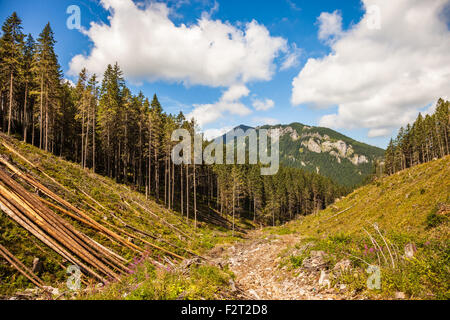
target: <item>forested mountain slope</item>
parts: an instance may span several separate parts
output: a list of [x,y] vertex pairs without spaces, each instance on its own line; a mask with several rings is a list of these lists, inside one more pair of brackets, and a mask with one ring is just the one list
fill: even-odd
[[[310,172],[318,173],[333,180],[342,185],[349,186],[354,186],[359,184],[363,181],[365,177],[373,172],[375,161],[383,159],[384,151],[380,148],[368,145],[357,141],[328,128],[309,126],[297,122],[287,125],[263,126],[257,128],[272,130],[279,129],[280,135],[280,160],[282,164],[289,167],[305,169]],[[245,131],[251,127],[242,125],[235,128]],[[222,137],[225,139],[226,135]]]

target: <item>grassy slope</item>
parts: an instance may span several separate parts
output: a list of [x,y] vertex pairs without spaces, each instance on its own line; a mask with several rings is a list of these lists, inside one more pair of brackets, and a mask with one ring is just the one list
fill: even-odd
[[[448,208],[445,214],[436,214],[441,204],[450,204],[450,155],[445,158],[417,166],[374,182],[355,191],[328,208],[318,213],[276,228],[268,228],[268,232],[283,234],[290,233],[299,234],[299,248],[309,241],[314,246],[288,258],[294,268],[300,267],[303,259],[307,257],[311,249],[324,250],[330,254],[330,267],[341,259],[350,258],[359,272],[358,276],[346,275],[334,281],[348,283],[356,292],[363,292],[371,297],[391,298],[398,291],[405,292],[410,298],[450,298],[449,283],[450,235],[448,223]],[[382,287],[380,291],[366,289],[367,274],[363,270],[367,267],[362,260],[372,264],[378,264],[377,253],[369,249],[372,245],[366,230],[384,247],[379,255],[382,267]],[[417,248],[417,254],[411,259],[403,258],[406,243],[413,243]],[[390,256],[386,246],[374,227],[375,222],[389,245],[396,267],[392,267]],[[383,253],[388,262],[384,262]]]
[[[108,210],[113,212],[128,224],[152,234],[180,247],[185,248],[201,253],[209,249],[219,242],[230,241],[234,239],[229,231],[209,225],[203,224],[201,229],[193,230],[192,221],[187,224],[185,219],[178,214],[165,209],[141,194],[124,185],[117,184],[112,180],[82,169],[79,165],[69,162],[31,146],[6,137],[2,135],[0,139],[7,139],[8,143],[14,145],[16,149],[33,163],[39,165],[46,173],[69,189],[70,193],[62,190],[47,178],[33,169],[8,151],[0,144],[0,154],[9,156],[15,164],[22,169],[30,172],[44,184],[67,200],[93,217],[100,222],[106,217],[108,222],[120,227],[120,223],[99,206],[82,194],[79,190],[83,190]],[[60,264],[67,265],[60,257],[14,222],[4,213],[0,211],[0,242],[30,268],[34,257],[39,257],[44,263],[44,271],[41,277],[47,284],[55,286],[59,283],[63,289],[67,276]],[[205,267],[199,272],[195,266],[193,272],[205,282],[203,288],[192,287],[184,293],[186,298],[198,297],[200,295],[213,297],[219,286],[215,281],[221,281],[229,275],[212,268]],[[19,288],[32,287],[26,279],[0,258],[0,295],[12,293]],[[154,288],[154,298],[171,297],[175,294],[169,290],[155,289],[157,279],[162,277],[168,281],[187,281],[185,276],[178,274],[173,270],[159,271],[149,264],[145,264],[151,276],[145,276],[149,283],[145,286]],[[67,217],[64,217],[78,229],[99,242],[113,249],[128,259],[137,259],[130,250],[106,239],[99,233]],[[194,239],[190,240],[166,225],[159,219],[139,207],[138,203]],[[158,242],[150,238],[144,238],[148,241],[183,256],[191,257],[182,250],[175,249],[162,241]],[[164,261],[159,251],[150,249],[149,255],[156,260]],[[104,214],[101,216],[96,214],[86,202]],[[110,297],[119,298],[111,293]],[[130,282],[129,276],[124,282]],[[125,201],[131,205],[133,209],[128,206]],[[215,277],[207,277],[211,273]],[[205,289],[209,294],[204,293]]]

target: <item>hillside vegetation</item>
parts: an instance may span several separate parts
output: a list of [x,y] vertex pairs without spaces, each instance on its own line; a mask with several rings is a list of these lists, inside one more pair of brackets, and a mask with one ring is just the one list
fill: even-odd
[[281,163],[289,167],[304,169],[310,172],[318,173],[333,180],[342,185],[350,187],[361,184],[368,175],[372,174],[376,163],[384,157],[384,150],[355,140],[344,135],[329,128],[309,126],[299,123],[294,123],[287,125],[263,126],[260,128],[271,130],[276,129],[280,129],[280,159]]
[[[155,93],[152,98],[145,96],[143,92],[133,93],[129,87],[119,64],[109,60],[102,77],[85,68],[81,68],[76,84],[63,79],[54,46],[56,39],[49,22],[35,41],[30,34],[26,39],[22,31],[22,20],[14,11],[1,27],[5,33],[0,40],[0,51],[5,48],[10,58],[0,60],[0,69],[8,67],[9,95],[0,87],[0,98],[2,105],[0,112],[0,131],[53,154],[78,164],[83,168],[112,179],[116,182],[131,186],[140,192],[152,197],[166,208],[194,218],[194,226],[200,220],[207,221],[227,227],[230,221],[234,230],[236,219],[247,218],[256,223],[282,223],[297,215],[308,214],[323,207],[348,191],[334,182],[320,176],[315,172],[306,174],[299,170],[285,170],[274,178],[264,182],[253,176],[248,168],[235,166],[230,173],[209,165],[198,164],[192,152],[183,152],[183,162],[175,164],[172,160],[172,151],[178,143],[171,138],[177,129],[182,129],[192,137],[199,133],[197,119],[187,119],[183,113],[173,114],[167,112]],[[288,192],[289,180],[300,180],[304,192]],[[25,76],[14,78],[14,72]]]
[[[133,287],[137,285],[135,277],[130,281],[129,276],[138,274],[137,269],[146,266],[145,278],[147,290],[152,290],[152,298],[177,298],[182,292],[184,298],[193,298],[201,296],[212,298],[221,290],[226,290],[229,274],[213,267],[206,266],[183,269],[183,274],[173,269],[181,260],[200,259],[201,254],[218,243],[235,239],[222,222],[219,227],[213,224],[199,223],[200,228],[194,229],[192,222],[163,207],[127,186],[118,184],[111,179],[95,174],[91,171],[52,155],[39,149],[1,134],[0,141],[1,171],[25,188],[27,195],[42,202],[46,206],[80,232],[112,251],[126,261],[126,272],[115,271],[121,274],[120,281],[111,281],[112,285],[124,282]],[[32,235],[0,209],[0,245],[6,248],[22,263],[31,270],[34,258],[38,258],[43,267],[36,273],[45,285],[60,288],[60,292],[67,290],[65,283],[68,277],[66,270],[71,263]],[[2,258],[0,258],[0,296],[13,294],[19,289],[32,288],[36,286]],[[64,211],[59,203],[37,188],[28,185],[24,179],[29,176],[37,181],[73,206],[73,210],[78,209],[94,221],[123,238],[113,239],[84,222],[70,209]],[[169,289],[158,288],[157,283],[160,279],[164,279],[168,285],[181,282],[185,284],[182,291],[176,294]],[[86,274],[82,277],[83,289],[98,287],[99,280]],[[192,279],[203,282],[203,287],[198,287],[187,280],[192,271]],[[8,163],[21,171],[14,173],[4,163]],[[217,221],[223,222],[224,218],[216,217]],[[2,187],[7,187],[4,183],[0,183]]]
[[[327,267],[325,273],[331,272],[330,276],[334,285],[345,284],[357,293],[362,293],[372,298],[391,298],[404,295],[410,298],[435,299],[450,299],[449,282],[450,236],[448,223],[450,210],[450,155],[441,159],[413,167],[376,181],[355,191],[319,213],[304,217],[280,227],[266,229],[268,233],[298,235],[298,244],[293,248],[288,249],[284,255],[284,263],[288,263],[294,269],[302,270],[305,261],[318,251],[325,251]],[[365,271],[369,265],[377,265],[381,267],[381,290],[369,290],[366,284],[369,274]],[[348,259],[352,266],[351,271],[336,274],[336,264],[340,262],[339,266],[345,265]]]

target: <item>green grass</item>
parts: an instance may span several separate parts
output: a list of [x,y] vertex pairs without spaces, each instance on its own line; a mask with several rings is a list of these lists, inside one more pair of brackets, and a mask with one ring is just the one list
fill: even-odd
[[[112,217],[108,212],[112,212],[128,224],[164,240],[158,241],[148,237],[144,239],[175,253],[189,258],[190,256],[183,250],[172,247],[165,242],[169,242],[181,248],[185,248],[201,254],[220,243],[232,242],[240,238],[232,235],[231,231],[215,226],[202,223],[200,228],[194,229],[193,221],[186,222],[186,218],[175,212],[167,210],[142,194],[125,185],[118,184],[113,180],[96,174],[89,170],[82,169],[79,165],[66,161],[32,146],[2,136],[0,139],[8,139],[8,143],[13,145],[24,156],[33,163],[40,166],[47,174],[66,187],[70,192],[64,191],[53,182],[0,145],[0,154],[7,156],[21,169],[32,174],[42,183],[102,224],[106,218],[108,223],[121,227],[121,223]],[[44,264],[44,272],[40,275],[46,284],[57,287],[61,285],[63,288],[67,277],[65,270],[61,266],[69,266],[63,259],[0,211],[0,243],[6,247],[26,265],[31,268],[34,257],[39,257]],[[0,295],[10,295],[19,289],[35,287],[7,263],[0,258]],[[125,247],[108,239],[100,233],[64,215],[67,221],[96,241],[112,249],[127,259],[133,259],[136,255]],[[191,238],[186,237],[175,231],[162,221],[163,220],[181,230]],[[161,253],[156,250],[148,248],[151,258],[157,257]],[[95,199],[101,206],[86,197],[81,191],[85,192]],[[201,273],[203,269],[199,269],[196,274]],[[206,278],[208,274],[202,274]]]
[[438,215],[438,206],[437,206],[427,215],[426,220],[427,228],[430,229],[434,228],[448,221],[448,217],[447,217],[443,215]]
[[79,299],[98,300],[193,300],[204,299],[208,300],[221,299],[230,294],[227,290],[230,281],[233,277],[232,273],[227,270],[221,270],[215,267],[206,265],[196,265],[191,267],[187,270],[167,269],[158,268],[147,261],[136,266],[132,273],[120,281],[108,285],[100,290],[91,289],[92,291],[80,296]]
[[[355,272],[342,273],[332,284],[345,283],[351,289],[373,298],[392,298],[396,291],[405,292],[410,298],[431,299],[449,299],[449,240],[448,217],[438,212],[439,204],[450,202],[450,156],[446,158],[415,167],[376,181],[355,191],[323,211],[275,228],[266,228],[266,233],[281,234],[297,233],[300,240],[296,247],[305,249],[293,255],[286,255],[282,262],[294,269],[300,268],[305,258],[309,257],[311,250],[322,250],[328,253],[327,261],[330,268],[343,259],[350,259]],[[21,168],[30,172],[42,182],[70,202],[91,215],[100,222],[106,217],[109,223],[122,226],[107,213],[112,211],[130,225],[154,234],[178,246],[193,250],[201,254],[221,243],[229,243],[243,239],[224,228],[203,224],[196,230],[177,213],[165,209],[129,187],[115,182],[29,145],[10,140],[22,154],[35,164],[39,164],[48,174],[69,189],[70,193],[62,191],[51,181],[37,172],[0,146],[0,154],[6,154]],[[102,291],[80,296],[89,299],[214,299],[226,296],[228,283],[232,276],[231,272],[206,265],[192,267],[187,270],[157,268],[145,259],[135,266],[135,271],[118,282],[110,283]],[[63,288],[67,276],[60,264],[67,265],[60,257],[7,217],[4,213],[0,211],[0,243],[5,246],[29,267],[34,257],[39,257],[44,263],[44,271],[41,277],[47,284]],[[8,295],[19,289],[34,286],[5,262],[0,259],[0,295]],[[65,216],[77,229],[129,259],[135,255],[126,248],[108,240],[98,233]],[[367,264],[379,264],[382,272],[382,287],[380,291],[367,289]],[[403,259],[405,244],[413,243],[418,250],[412,259]],[[193,240],[183,238],[162,222],[161,218],[191,236]],[[395,268],[391,266],[389,254],[382,238],[389,242],[391,250],[396,253]],[[384,248],[377,253],[364,229],[368,231]],[[181,255],[185,253],[164,243],[146,239],[158,245]],[[79,190],[86,192],[108,210],[103,210],[86,198]],[[159,259],[160,252],[149,250],[149,259]],[[138,204],[152,211],[158,218],[142,209]],[[375,222],[383,237],[374,230]],[[243,226],[249,222],[244,220],[239,223]],[[381,251],[387,258],[387,262],[382,258]],[[124,198],[131,206],[125,205]],[[87,203],[98,210],[93,210]]]
[[[450,252],[450,232],[447,213],[438,213],[441,204],[450,204],[450,155],[448,157],[408,169],[392,176],[386,177],[361,188],[322,211],[312,215],[304,217],[280,227],[265,229],[268,234],[298,234],[300,239],[297,249],[308,243],[314,244],[303,252],[286,258],[282,263],[289,263],[292,268],[300,268],[304,259],[308,257],[311,250],[324,250],[328,255],[328,265],[331,270],[335,264],[343,259],[350,259],[355,272],[345,273],[334,279],[334,283],[345,283],[350,289],[372,298],[394,298],[395,292],[402,291],[411,299],[450,299],[450,266],[449,262]],[[365,284],[369,275],[366,270],[369,265],[380,265],[382,277],[381,290],[369,290]],[[405,258],[405,248],[407,244],[413,245],[417,251],[412,258]],[[373,245],[367,233],[379,244],[380,248]],[[381,235],[375,230],[377,226]]]

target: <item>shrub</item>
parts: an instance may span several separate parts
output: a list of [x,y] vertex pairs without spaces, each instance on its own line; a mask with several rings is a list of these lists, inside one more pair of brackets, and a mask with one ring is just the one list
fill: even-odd
[[426,218],[426,222],[427,228],[434,228],[445,222],[447,219],[447,217],[440,215],[437,214],[438,209],[437,205],[427,216]]

